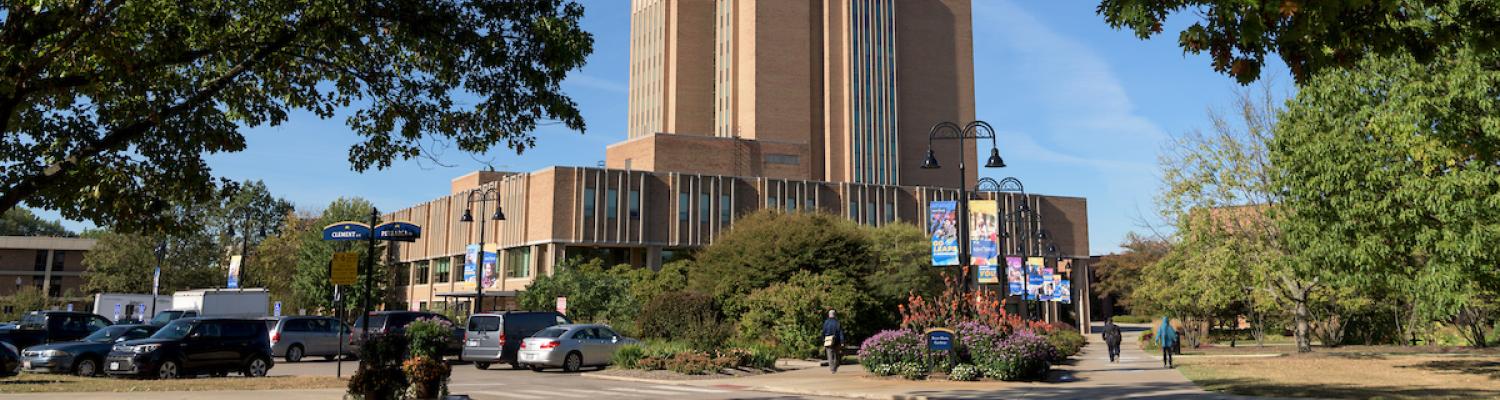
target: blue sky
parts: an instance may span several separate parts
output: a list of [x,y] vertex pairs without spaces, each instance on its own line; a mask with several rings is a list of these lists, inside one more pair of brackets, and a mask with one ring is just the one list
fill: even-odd
[[[1207,128],[1206,109],[1227,106],[1237,85],[1231,78],[1212,72],[1206,56],[1185,55],[1176,44],[1176,32],[1191,22],[1189,15],[1170,20],[1164,35],[1149,41],[1138,40],[1129,32],[1110,29],[1094,11],[1096,3],[1081,1],[974,0],[974,48],[978,118],[995,126],[1007,169],[981,171],[984,176],[1021,178],[1029,192],[1088,198],[1091,250],[1095,255],[1116,251],[1124,235],[1155,215],[1153,197],[1159,182],[1155,156],[1166,138],[1197,128]],[[500,170],[531,171],[551,165],[594,165],[604,158],[604,146],[625,138],[628,52],[629,0],[586,0],[585,28],[595,35],[595,50],[584,69],[572,73],[563,88],[580,106],[589,129],[582,135],[554,125],[537,130],[537,146],[520,155],[506,149],[475,156],[449,148],[437,157],[446,167],[423,159],[400,162],[385,170],[357,173],[348,168],[347,149],[359,139],[346,128],[341,117],[323,121],[307,113],[295,114],[287,124],[245,130],[249,149],[239,153],[210,155],[209,162],[216,174],[238,180],[261,179],[276,193],[303,208],[318,208],[341,196],[367,197],[383,210],[398,209],[448,192],[450,179],[491,164]],[[1278,81],[1290,81],[1278,60],[1264,69]],[[67,222],[75,230],[89,224]],[[55,219],[57,213],[42,211],[42,215]]]

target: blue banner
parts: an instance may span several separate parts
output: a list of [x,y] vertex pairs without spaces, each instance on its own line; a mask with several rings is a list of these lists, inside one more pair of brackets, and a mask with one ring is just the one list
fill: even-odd
[[480,249],[479,245],[476,244],[472,245],[467,245],[465,253],[463,275],[464,282],[472,284],[476,282],[477,271]]
[[482,266],[484,287],[487,288],[493,286],[498,276],[496,269],[498,262],[498,258],[496,252],[484,252]]
[[351,221],[343,221],[326,226],[323,230],[323,240],[345,241],[366,240],[370,238],[371,230],[369,226],[362,223]]
[[957,236],[958,231],[956,201],[934,201],[929,203],[929,229],[931,241],[931,257],[933,266],[954,266],[959,264]]
[[412,223],[400,221],[395,221],[378,225],[374,229],[376,239],[380,240],[409,242],[414,241],[421,236],[421,227]]

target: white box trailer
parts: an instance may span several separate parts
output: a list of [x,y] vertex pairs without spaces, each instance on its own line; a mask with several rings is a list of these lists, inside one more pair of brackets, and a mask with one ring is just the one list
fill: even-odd
[[[122,319],[149,320],[153,312],[165,311],[173,307],[173,297],[169,295],[153,296],[149,294],[115,293],[97,293],[94,300],[93,313],[97,314],[117,323]],[[153,297],[155,297],[155,308],[152,307]]]
[[269,298],[269,290],[262,288],[237,288],[235,289],[199,289],[178,291],[173,294],[172,310],[185,311],[189,310],[196,311],[199,317],[209,317],[258,318],[268,316]]

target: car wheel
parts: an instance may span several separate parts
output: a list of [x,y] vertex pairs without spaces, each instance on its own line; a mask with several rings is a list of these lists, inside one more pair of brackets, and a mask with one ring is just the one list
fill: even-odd
[[167,360],[162,362],[160,366],[157,369],[156,377],[159,379],[175,379],[179,377],[180,372],[178,362],[171,360]]
[[79,376],[90,377],[98,375],[99,371],[98,366],[98,361],[91,357],[85,357],[76,362],[73,368],[74,373]]
[[539,365],[531,365],[530,364],[529,369],[535,372],[539,372],[543,371],[543,367]]
[[333,361],[338,358],[338,356],[332,355],[326,355],[328,356],[323,356],[323,359],[326,361]]
[[582,366],[581,355],[577,352],[571,352],[566,356],[563,367],[566,372],[576,372],[580,370]]
[[244,375],[248,377],[265,377],[270,368],[270,363],[263,357],[256,356],[251,358],[247,363],[243,372]]
[[487,370],[490,366],[491,364],[487,362],[475,362],[474,364],[477,369],[482,370]]
[[513,362],[508,365],[513,369],[523,369],[523,366],[517,363]]
[[228,375],[228,371],[222,370],[217,370],[210,373],[209,376],[214,377],[227,377]]
[[304,348],[300,345],[293,345],[287,349],[285,356],[285,360],[290,363],[298,362],[303,358],[304,354]]

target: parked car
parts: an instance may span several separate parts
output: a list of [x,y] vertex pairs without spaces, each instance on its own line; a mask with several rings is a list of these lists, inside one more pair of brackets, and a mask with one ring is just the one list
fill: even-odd
[[[368,313],[368,323],[370,327],[370,334],[403,334],[406,326],[417,319],[430,318],[435,318],[452,323],[446,316],[430,312],[420,311],[378,311]],[[444,355],[455,355],[460,354],[463,346],[463,329],[454,323],[454,329]],[[366,318],[356,318],[352,331],[356,344],[365,330],[364,323]]]
[[78,341],[55,343],[30,347],[22,350],[22,361],[23,369],[28,372],[57,373],[72,373],[82,376],[95,376],[102,373],[102,363],[116,342],[148,338],[160,328],[150,325],[113,325],[101,329]]
[[619,346],[638,342],[616,333],[606,325],[592,324],[570,324],[555,326],[541,330],[531,337],[524,339],[519,352],[519,363],[536,371],[551,367],[560,367],[569,372],[577,371],[586,366],[606,366],[610,364],[614,354]]
[[165,310],[157,313],[149,323],[153,325],[162,326],[178,319],[189,318],[195,318],[199,316],[196,310]]
[[108,319],[93,313],[60,311],[33,311],[25,315],[15,329],[0,331],[0,341],[8,342],[19,349],[24,349],[32,346],[49,343],[73,341],[81,339],[105,327],[112,325]]
[[494,363],[508,363],[514,368],[520,368],[516,356],[522,340],[546,328],[571,323],[569,319],[557,312],[547,311],[543,312],[510,312],[472,315],[468,320],[464,335],[464,346],[459,360],[472,361],[477,369],[486,369]]
[[121,342],[115,345],[106,360],[106,373],[113,375],[140,376],[166,379],[203,374],[223,377],[231,372],[238,372],[246,376],[257,377],[266,375],[273,366],[269,336],[264,322],[253,319],[212,318],[189,318],[172,321],[148,338]]
[[305,356],[322,356],[326,360],[333,360],[340,352],[340,329],[342,329],[344,342],[342,347],[344,355],[358,355],[358,348],[348,327],[335,318],[314,316],[288,316],[266,320],[273,354],[278,357],[282,357],[288,362],[298,362]]
[[16,347],[6,342],[0,342],[0,377],[8,377],[17,375],[21,372],[22,366],[20,353]]

